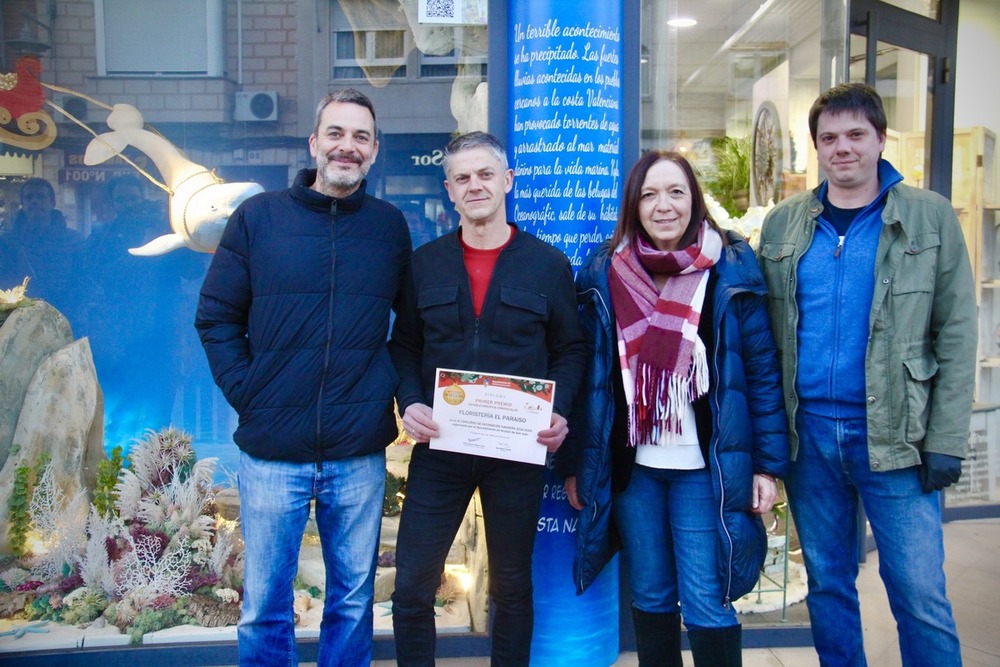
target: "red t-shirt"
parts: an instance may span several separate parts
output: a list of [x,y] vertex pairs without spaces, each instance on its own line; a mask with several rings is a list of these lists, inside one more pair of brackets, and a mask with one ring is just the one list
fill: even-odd
[[512,240],[516,232],[516,227],[510,226],[511,233],[507,241],[499,247],[484,250],[470,247],[459,236],[463,250],[464,262],[469,277],[471,294],[476,318],[480,316],[493,271],[499,254]]

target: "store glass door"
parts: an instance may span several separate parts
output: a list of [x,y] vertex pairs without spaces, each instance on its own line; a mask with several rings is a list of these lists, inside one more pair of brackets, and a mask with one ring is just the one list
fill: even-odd
[[982,126],[955,127],[955,58],[959,21],[957,0],[933,2],[854,0],[851,4],[848,80],[866,82],[876,87],[883,100],[889,124],[884,155],[902,174],[907,184],[935,191],[951,200],[963,230],[973,267],[980,314],[976,391],[969,446],[961,480],[946,491],[944,498],[944,520],[1000,515],[1000,352],[996,344],[1000,309],[1000,266],[997,262],[997,244],[994,132]]
[[[876,0],[854,0],[851,4],[851,33],[848,77],[850,81],[864,81],[876,87],[883,99],[887,114],[889,131],[885,156],[903,173],[907,183],[936,191],[948,197],[951,192],[951,152],[954,111],[954,54],[957,29],[957,2],[944,2],[956,6],[955,17],[942,6],[929,17],[901,8],[906,2],[889,3]],[[916,3],[926,9],[927,3]]]

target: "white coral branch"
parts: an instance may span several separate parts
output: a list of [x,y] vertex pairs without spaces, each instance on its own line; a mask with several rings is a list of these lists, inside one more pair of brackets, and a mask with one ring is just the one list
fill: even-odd
[[126,520],[134,520],[139,512],[144,490],[142,482],[132,469],[123,469],[115,488],[117,498],[116,507],[120,516]]
[[65,502],[65,495],[55,480],[53,466],[50,462],[45,468],[35,487],[29,507],[31,523],[43,538],[50,536],[57,530],[57,516]]
[[55,544],[50,548],[48,556],[48,572],[50,577],[63,575],[75,565],[87,546],[86,516],[90,505],[86,491],[81,491],[76,494],[63,511],[58,513],[56,519]]
[[116,488],[118,495],[117,507],[121,516],[128,521],[139,521],[173,536],[182,533],[193,540],[210,536],[213,519],[204,515],[213,498],[211,485],[217,458],[208,458],[195,462],[190,471],[182,479],[181,470],[172,464],[172,476],[167,484],[146,482],[150,477],[158,480],[163,471],[152,472],[146,468],[157,462],[157,457],[145,454],[149,446],[133,452],[133,468],[123,471]]
[[219,524],[216,530],[215,540],[209,560],[208,564],[211,572],[221,579],[235,544],[235,530],[225,525]]
[[144,438],[133,447],[130,454],[130,464],[128,472],[135,477],[141,491],[145,493],[150,493],[171,481],[161,477],[166,470],[172,475],[195,459],[190,437],[178,429],[169,428],[158,432],[148,430]]
[[165,493],[161,490],[157,490],[152,493],[142,498],[137,504],[134,519],[149,525],[159,527],[165,527],[168,519],[168,514],[169,494]]
[[169,503],[170,512],[167,520],[178,528],[187,526],[193,539],[209,537],[215,521],[205,514],[214,497],[212,489],[212,481],[217,458],[206,458],[195,463],[186,479],[181,480],[180,475],[176,473],[165,490]]
[[[120,600],[119,615],[124,618],[133,616],[158,595],[182,596],[190,592],[192,569],[206,568],[220,580],[242,570],[242,554],[233,559],[236,543],[234,525],[220,524],[209,513],[214,498],[213,483],[216,459],[195,460],[189,437],[173,428],[157,433],[151,432],[131,450],[130,467],[121,471],[116,488],[118,514],[106,518],[93,507],[87,517],[87,499],[83,491],[68,503],[54,476],[52,466],[47,467],[38,484],[30,508],[33,525],[45,543],[36,560],[35,567],[47,579],[56,578],[75,566],[89,591]],[[108,546],[116,541],[116,560],[111,560]],[[7,572],[0,575],[13,582],[19,573]]]
[[43,546],[33,559],[32,575],[42,580],[50,580],[64,575],[69,568],[76,564],[78,557],[84,550],[87,543],[86,524],[85,520],[88,504],[86,492],[81,490],[67,503],[66,496],[55,479],[54,469],[51,462],[45,469],[37,485],[29,507],[32,524]]
[[129,531],[123,535],[131,547],[130,551],[122,557],[120,564],[120,575],[117,582],[117,594],[122,597],[129,593],[135,598],[151,599],[157,595],[164,594],[179,596],[187,593],[188,574],[192,563],[191,554],[185,540],[178,549],[169,548],[157,559],[157,554],[161,548],[160,537],[153,535],[144,535],[134,538]]
[[124,531],[124,523],[118,518],[104,517],[96,508],[92,506],[87,524],[87,529],[90,538],[83,554],[78,560],[80,574],[86,587],[95,591],[103,591],[106,596],[110,597],[114,595],[116,591],[114,574],[108,553],[107,546],[108,541],[114,539],[120,532]]

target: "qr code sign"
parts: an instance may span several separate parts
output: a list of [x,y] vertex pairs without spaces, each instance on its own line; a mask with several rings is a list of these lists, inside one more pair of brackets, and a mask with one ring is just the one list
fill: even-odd
[[455,0],[427,0],[426,7],[426,15],[428,19],[436,18],[439,19],[452,19],[456,18],[455,11]]

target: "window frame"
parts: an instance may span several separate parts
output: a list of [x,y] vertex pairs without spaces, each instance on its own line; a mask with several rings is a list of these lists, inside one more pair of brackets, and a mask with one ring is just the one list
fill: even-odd
[[[141,51],[151,51],[149,45],[142,39],[128,38],[129,26],[115,26],[113,31],[107,28],[108,13],[105,5],[123,0],[94,0],[96,68],[98,76],[107,77],[139,77],[162,76],[202,78],[224,76],[226,36],[225,31],[225,0],[192,0],[205,8],[205,59],[203,71],[180,68],[173,70],[165,68],[142,70],[115,69],[109,70],[109,49],[113,44],[142,43]],[[170,53],[179,54],[184,53],[184,49],[155,50],[159,58],[169,57]],[[176,26],[160,26],[154,33],[168,36],[175,34],[171,28]],[[177,19],[177,26],[190,26],[190,22],[185,24],[186,13]],[[141,4],[143,0],[124,0],[124,3],[134,7]],[[108,34],[120,30],[120,34]],[[155,5],[162,8],[158,0]]]
[[[334,80],[366,80],[363,68],[395,68],[389,79],[399,79],[408,78],[408,55],[412,48],[412,38],[407,30],[400,28],[385,30],[376,30],[332,31],[331,57],[331,73]],[[377,33],[401,33],[403,37],[402,55],[398,56],[381,58],[375,57],[358,58],[356,54],[356,35],[361,34],[366,35],[364,43],[366,52],[375,54]],[[354,45],[355,56],[351,58],[343,58],[338,55],[339,51],[338,46],[340,39],[350,39]],[[348,76],[338,75],[338,70],[356,70],[360,71],[360,76]]]

